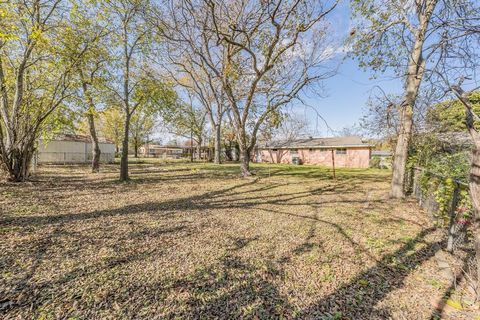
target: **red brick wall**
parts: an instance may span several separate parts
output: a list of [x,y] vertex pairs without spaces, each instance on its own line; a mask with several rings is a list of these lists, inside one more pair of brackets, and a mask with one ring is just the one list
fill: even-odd
[[[370,149],[359,147],[357,148],[348,148],[346,154],[337,154],[334,150],[335,164],[336,167],[365,168],[369,168],[370,153]],[[303,164],[310,165],[315,165],[332,166],[332,151],[325,149],[298,149],[297,155],[301,160]],[[279,157],[281,163],[292,163],[292,152],[289,150],[280,150],[274,151],[265,149],[260,151],[261,153],[262,162],[273,163],[277,163],[277,157]]]

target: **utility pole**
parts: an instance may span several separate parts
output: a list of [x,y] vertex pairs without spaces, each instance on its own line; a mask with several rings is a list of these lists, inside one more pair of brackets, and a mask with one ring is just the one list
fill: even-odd
[[332,163],[333,175],[333,179],[336,179],[335,164],[335,159],[334,152],[335,152],[333,148],[331,151]]

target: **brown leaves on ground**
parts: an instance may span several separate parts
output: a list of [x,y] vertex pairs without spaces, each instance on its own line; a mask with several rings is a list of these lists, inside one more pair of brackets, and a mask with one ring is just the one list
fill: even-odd
[[359,319],[428,319],[436,314],[431,302],[433,296],[440,299],[449,284],[438,277],[433,256],[442,246],[442,233],[432,228],[428,218],[414,203],[388,200],[388,172],[339,169],[337,180],[332,181],[328,169],[274,165],[258,166],[255,178],[239,179],[236,165],[220,166],[178,163],[147,163],[132,166],[130,183],[117,183],[118,166],[105,166],[101,174],[90,174],[87,167],[42,167],[30,184],[0,184],[0,250],[0,312],[3,318],[78,319],[238,318]]

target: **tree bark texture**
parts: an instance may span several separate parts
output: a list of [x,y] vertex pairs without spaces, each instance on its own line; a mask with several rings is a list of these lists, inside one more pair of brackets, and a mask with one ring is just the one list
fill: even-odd
[[94,116],[92,112],[88,112],[87,115],[88,122],[89,124],[89,128],[92,145],[92,163],[91,168],[93,173],[98,173],[100,168],[100,164],[101,150],[100,150],[98,137],[96,131],[95,125]]
[[421,82],[424,74],[425,66],[425,61],[422,55],[425,38],[432,13],[438,1],[439,0],[427,0],[425,9],[418,13],[419,19],[419,25],[414,35],[415,41],[410,53],[405,84],[404,100],[400,106],[400,129],[398,135],[397,143],[394,152],[393,171],[390,194],[392,198],[404,198],[405,194],[405,183],[406,169],[409,147],[412,134],[414,108]]
[[120,168],[120,181],[126,181],[129,179],[128,170],[128,148],[129,142],[128,144],[129,136],[130,116],[131,115],[127,112],[125,119],[124,134],[124,136],[122,144],[122,150]]
[[250,162],[249,154],[248,150],[245,148],[240,148],[240,167],[241,175],[244,177],[252,176],[251,175],[249,164]]
[[473,232],[477,271],[477,301],[480,300],[480,237],[480,139],[475,140],[475,147],[472,153],[472,159],[470,173],[470,179],[469,183],[470,193],[474,209],[474,217],[472,225]]
[[215,132],[214,151],[214,163],[217,164],[221,164],[221,128],[220,123],[216,123],[218,124],[215,127]]
[[7,180],[14,182],[24,182],[28,180],[30,173],[30,167],[31,163],[34,153],[34,142],[28,142],[18,147],[10,149],[11,153],[8,162],[3,162],[4,169],[7,174]]
[[202,160],[202,154],[201,156],[202,150],[201,146],[202,144],[202,140],[200,139],[198,139],[198,142],[196,146],[196,151],[197,155],[196,156],[197,160]]

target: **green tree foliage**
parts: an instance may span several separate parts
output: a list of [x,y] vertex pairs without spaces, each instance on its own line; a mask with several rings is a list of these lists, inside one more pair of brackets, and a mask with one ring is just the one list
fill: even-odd
[[115,143],[116,149],[117,154],[118,154],[124,133],[124,120],[121,109],[115,106],[111,106],[106,109],[99,114],[100,129],[102,133],[107,139],[111,140]]
[[205,133],[205,126],[207,113],[204,108],[203,108],[191,103],[187,103],[181,101],[172,108],[167,108],[162,111],[162,119],[168,130],[171,133],[188,139],[192,138],[196,143],[198,148],[202,144]]
[[34,152],[35,142],[42,133],[48,128],[57,126],[53,122],[58,121],[61,117],[53,117],[71,94],[72,76],[78,62],[87,49],[87,44],[72,55],[66,56],[65,52],[70,52],[69,43],[64,36],[68,30],[68,24],[66,18],[71,7],[64,5],[61,0],[46,0],[20,1],[12,0],[0,2],[0,157],[1,165],[10,180],[21,181],[28,179],[30,163]]
[[155,124],[155,114],[151,113],[145,108],[141,108],[133,115],[131,120],[130,141],[132,146],[134,150],[135,157],[138,157],[138,150],[143,144],[148,143],[150,139],[149,139],[153,131]]
[[[436,104],[430,108],[427,113],[427,125],[437,132],[467,132],[465,112],[465,108],[461,102],[456,100]],[[473,106],[473,110],[476,114],[480,114],[480,92],[476,91],[469,96]],[[480,123],[476,122],[475,127],[480,131]]]

